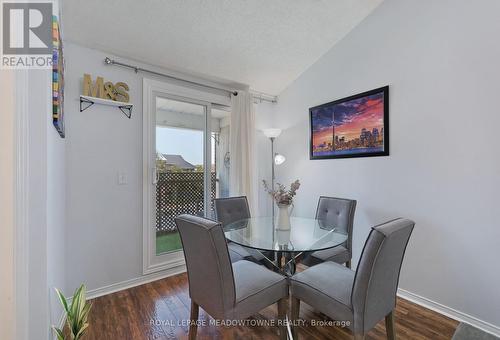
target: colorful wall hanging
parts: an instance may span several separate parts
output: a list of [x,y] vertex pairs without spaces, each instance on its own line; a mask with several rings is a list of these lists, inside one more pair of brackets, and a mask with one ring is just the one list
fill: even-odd
[[64,107],[64,65],[63,50],[59,26],[57,16],[53,16],[52,27],[53,51],[53,76],[52,80],[53,106],[53,124],[62,139],[65,137],[64,114],[63,105]]

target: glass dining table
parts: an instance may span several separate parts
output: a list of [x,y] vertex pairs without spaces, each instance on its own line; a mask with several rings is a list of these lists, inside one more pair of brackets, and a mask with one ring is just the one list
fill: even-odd
[[229,240],[244,247],[254,249],[260,252],[266,261],[271,264],[276,271],[286,275],[293,275],[296,268],[296,264],[300,258],[310,252],[327,249],[343,244],[347,239],[347,234],[336,230],[334,225],[331,225],[322,220],[310,218],[294,217],[290,217],[290,229],[286,230],[276,229],[274,221],[271,217],[254,217],[252,218],[244,219],[228,224],[224,227],[225,237]]

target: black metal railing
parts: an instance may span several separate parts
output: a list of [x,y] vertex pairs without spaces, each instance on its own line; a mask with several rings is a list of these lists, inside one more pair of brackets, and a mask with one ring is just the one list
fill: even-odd
[[[196,215],[203,214],[204,208],[204,172],[163,172],[158,174],[159,176],[156,188],[156,232],[172,232],[176,230],[174,219],[178,215],[186,213]],[[216,175],[214,171],[211,174],[211,191],[210,195],[213,200],[216,196]]]

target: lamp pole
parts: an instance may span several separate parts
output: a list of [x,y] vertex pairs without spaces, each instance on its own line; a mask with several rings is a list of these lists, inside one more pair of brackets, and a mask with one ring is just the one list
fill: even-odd
[[[272,190],[274,190],[275,184],[275,172],[274,153],[274,143],[275,137],[270,137],[271,143],[271,154],[272,174],[271,181],[272,187],[271,185]],[[275,222],[275,208],[274,199],[273,197],[271,201],[272,207],[272,217],[273,225]]]
[[[274,142],[277,137],[281,134],[282,130],[278,128],[266,128],[268,129],[263,129],[262,131],[266,137],[270,139],[271,143],[271,163],[272,169],[271,167],[272,172],[271,177],[271,190],[275,190],[275,161]],[[271,202],[272,204],[272,215],[273,223],[274,225],[275,209],[274,204],[274,200],[273,198]],[[283,162],[279,163],[280,164]]]

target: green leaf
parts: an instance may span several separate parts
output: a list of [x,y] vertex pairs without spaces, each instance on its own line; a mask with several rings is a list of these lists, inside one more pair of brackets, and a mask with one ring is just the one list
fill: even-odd
[[76,340],[80,339],[83,335],[86,329],[89,325],[90,324],[87,323],[83,324],[83,325],[79,331],[75,336],[75,340]]
[[84,286],[82,284],[75,292],[71,306],[71,312],[73,321],[71,330],[73,335],[76,336],[81,326],[81,319],[80,312],[83,307],[82,306],[85,302],[86,301],[82,301],[81,296],[82,290]]
[[80,294],[79,298],[80,298],[79,314],[81,315],[85,307],[86,303],[86,289],[84,285],[81,286]]
[[67,301],[65,297],[64,296],[61,291],[59,291],[56,287],[55,289],[56,293],[66,313],[70,312],[69,311]]
[[81,316],[82,320],[87,320],[88,315],[92,306],[92,304],[88,302],[87,302],[84,307],[82,311],[82,312]]
[[57,339],[60,340],[65,340],[64,337],[63,331],[62,330],[57,328],[54,326],[52,326],[53,329],[57,336]]
[[83,287],[83,285],[82,284],[74,293],[73,298],[70,309],[74,316],[75,314],[76,316],[77,307],[78,302],[79,304],[79,297],[81,293],[81,291]]
[[[57,294],[66,312],[66,323],[70,331],[70,338],[74,340],[80,339],[89,325],[87,321],[92,305],[91,303],[86,301],[86,288],[83,284],[77,289],[76,289],[70,305],[69,302],[60,291],[56,289]],[[53,327],[53,328],[57,335],[57,340],[65,340],[63,332],[59,329]]]

